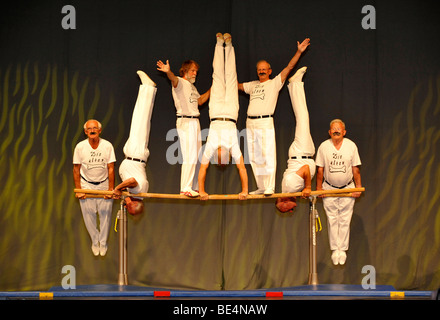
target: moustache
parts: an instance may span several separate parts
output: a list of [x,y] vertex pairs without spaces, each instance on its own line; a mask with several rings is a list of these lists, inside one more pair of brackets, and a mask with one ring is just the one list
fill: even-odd
[[339,132],[333,132],[333,134],[331,135],[335,136],[339,136],[342,134]]
[[258,74],[259,76],[263,76],[267,74],[263,72]]

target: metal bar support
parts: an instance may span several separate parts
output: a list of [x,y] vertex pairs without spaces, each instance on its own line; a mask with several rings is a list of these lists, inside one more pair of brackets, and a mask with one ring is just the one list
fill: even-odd
[[316,225],[316,211],[315,207],[317,198],[316,196],[309,196],[310,201],[309,224],[309,274],[308,285],[318,285],[317,260],[317,243],[316,232],[317,234]]
[[118,285],[128,285],[127,264],[127,216],[125,204],[125,200],[121,199],[120,209],[118,213],[119,227],[119,268],[118,281]]

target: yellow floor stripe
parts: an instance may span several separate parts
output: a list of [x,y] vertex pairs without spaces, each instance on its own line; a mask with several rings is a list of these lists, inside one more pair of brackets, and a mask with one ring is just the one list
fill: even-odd
[[53,293],[51,292],[40,292],[39,295],[39,299],[42,300],[53,300]]

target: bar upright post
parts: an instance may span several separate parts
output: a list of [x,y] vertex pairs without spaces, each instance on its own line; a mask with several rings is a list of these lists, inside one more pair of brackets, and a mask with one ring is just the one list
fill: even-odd
[[119,225],[119,268],[118,281],[118,285],[128,285],[127,266],[127,217],[125,203],[124,199],[121,199],[120,209],[118,213]]
[[316,196],[310,196],[310,201],[309,224],[309,274],[308,285],[318,285],[317,262],[317,252],[316,223],[315,206],[317,198]]

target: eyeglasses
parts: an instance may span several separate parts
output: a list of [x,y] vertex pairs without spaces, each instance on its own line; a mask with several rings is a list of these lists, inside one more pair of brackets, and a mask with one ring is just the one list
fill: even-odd
[[86,128],[86,130],[99,130],[99,128],[97,127],[93,127],[89,128]]

